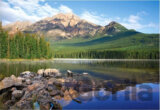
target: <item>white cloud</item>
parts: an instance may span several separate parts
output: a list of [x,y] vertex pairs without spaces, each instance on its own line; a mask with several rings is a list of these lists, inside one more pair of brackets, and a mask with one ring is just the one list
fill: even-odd
[[140,19],[140,17],[135,15],[130,15],[128,19],[128,22],[133,23],[137,23]]
[[95,15],[97,14],[92,12],[86,11],[84,11],[80,16],[81,18],[91,22],[95,24],[102,25],[102,26],[107,25],[110,21],[111,23],[111,19],[108,19],[106,18],[102,15]]
[[119,16],[112,18],[108,18],[106,17],[102,14],[97,14],[93,12],[85,11],[81,14],[80,18],[81,16],[81,18],[96,24],[104,26],[111,22],[112,21],[116,21],[118,22],[129,29],[133,29],[137,30],[147,28],[158,28],[158,25],[155,24],[151,22],[147,24],[144,24],[140,22],[143,21],[144,16],[145,16],[149,13],[143,12],[145,11],[139,12],[135,15],[132,14],[125,18],[120,18]]
[[121,21],[120,23],[126,27],[130,29],[136,29],[151,28],[156,28],[159,27],[155,24],[151,22],[152,23],[144,24],[143,24],[139,21],[142,21],[144,16],[142,18],[142,15],[147,15],[147,13],[143,11],[144,12],[139,12],[135,15],[131,15],[128,17],[123,19],[122,23]]
[[61,12],[66,13],[72,13],[72,9],[71,9],[68,7],[63,5],[62,4],[59,8]]
[[59,13],[65,13],[72,12],[72,9],[64,5],[59,6],[61,7],[54,8],[52,7],[47,3],[43,0],[12,0],[4,1],[0,0],[0,20],[4,23],[2,24],[7,24],[12,22],[19,21],[28,20],[34,22],[46,17],[50,17]]

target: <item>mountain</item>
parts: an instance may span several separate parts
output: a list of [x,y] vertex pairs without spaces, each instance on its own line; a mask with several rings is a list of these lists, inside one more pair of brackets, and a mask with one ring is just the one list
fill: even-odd
[[26,27],[31,25],[32,23],[29,21],[17,21],[15,22],[4,26],[2,27],[10,33],[8,34],[13,34],[17,32],[17,30],[19,30],[23,31],[27,28]]
[[42,34],[48,38],[51,39],[61,39],[65,38],[66,39],[70,39],[74,37],[87,37],[99,35],[108,35],[127,30],[126,28],[118,23],[114,22],[109,23],[108,25],[104,26],[97,25],[82,19],[81,19],[76,15],[72,13],[68,13],[64,14],[65,13],[60,13],[52,17],[48,17],[32,24],[31,23],[23,22],[16,22],[6,26],[4,26],[10,33],[14,33],[16,29],[15,27],[19,27],[17,28],[25,33],[37,33]]
[[52,17],[48,17],[34,23],[26,22],[17,22],[4,26],[5,29],[9,31],[10,34],[13,34],[19,30],[25,33],[37,33],[42,34],[44,35],[46,40],[50,41],[50,46],[54,55],[54,57],[61,58],[117,58],[148,59],[158,59],[159,57],[159,34],[146,34],[138,32],[134,30],[130,30],[126,28],[122,25],[114,21],[110,22],[108,25],[104,26],[97,25],[89,22],[80,18],[72,13],[69,13],[65,14],[61,13]]
[[84,37],[89,35],[93,36],[98,33],[101,33],[103,31],[104,27],[97,25],[94,24],[81,19],[77,16],[72,13],[69,13],[65,14],[61,13],[49,18],[46,18],[35,23],[27,27],[24,31],[24,32],[29,33],[36,33],[34,32],[42,33],[49,37],[54,38],[65,38],[69,39],[73,37],[78,36]]
[[111,22],[107,25],[105,26],[104,33],[111,34],[115,34],[115,33],[127,31],[128,29],[123,26],[120,24],[114,21]]

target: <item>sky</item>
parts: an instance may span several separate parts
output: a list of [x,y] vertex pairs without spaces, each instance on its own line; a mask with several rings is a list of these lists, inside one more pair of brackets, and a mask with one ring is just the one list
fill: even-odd
[[78,1],[70,0],[0,0],[0,19],[4,25],[17,21],[28,21],[35,22],[42,19],[46,17],[51,17],[59,13],[73,13],[77,15],[81,18],[93,23],[104,26],[108,24],[109,22],[114,21],[115,21],[121,24],[129,29],[134,29],[141,32],[146,33],[159,33],[159,1],[157,0],[148,1],[140,0],[127,0],[124,1],[120,0],[111,1],[107,0],[101,0],[87,1],[81,0],[83,1],[77,0]]

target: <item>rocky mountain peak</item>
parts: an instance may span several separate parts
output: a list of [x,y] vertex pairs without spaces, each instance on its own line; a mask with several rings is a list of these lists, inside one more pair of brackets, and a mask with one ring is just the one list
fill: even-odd
[[37,33],[44,34],[46,37],[56,39],[66,38],[69,39],[73,37],[79,36],[82,37],[90,36],[94,36],[98,34],[113,34],[119,32],[128,30],[125,27],[118,23],[114,21],[110,22],[108,25],[104,26],[97,25],[93,23],[87,21],[83,19],[72,13],[60,13],[51,17],[46,17],[48,18],[43,19],[32,24],[28,22],[16,22],[7,26],[6,26],[8,31],[13,33],[16,32],[17,26],[19,30],[25,33]]
[[74,14],[72,13],[60,13],[52,17],[52,19],[50,21],[55,24],[56,23],[60,23],[64,25],[64,27],[71,26],[75,26],[80,20],[80,18]]
[[119,24],[117,22],[113,21],[108,24],[109,25],[114,25]]
[[125,27],[118,23],[114,21],[111,22],[107,25],[105,27],[105,31],[104,29],[105,33],[110,34],[114,34],[118,32],[126,31],[127,29]]
[[76,19],[80,20],[80,18],[76,15],[72,13],[60,13],[52,17],[55,19],[68,19],[66,20]]

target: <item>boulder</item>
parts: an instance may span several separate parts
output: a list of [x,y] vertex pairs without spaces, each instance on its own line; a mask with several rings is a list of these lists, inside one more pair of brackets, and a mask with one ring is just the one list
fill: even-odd
[[25,72],[20,73],[20,76],[28,75],[32,72],[28,71],[23,71]]
[[60,74],[59,70],[55,69],[45,69],[44,74],[44,76],[48,77],[53,76],[57,77],[55,76],[61,76],[61,72]]
[[69,77],[73,77],[73,72],[69,70],[67,70],[67,76]]
[[33,78],[35,75],[35,73],[29,71],[25,71],[25,72],[20,73],[20,77],[25,78]]
[[20,99],[23,95],[23,91],[19,90],[14,90],[12,93],[12,97],[16,99]]
[[22,79],[18,78],[16,78],[13,74],[11,77],[7,77],[3,79],[0,83],[0,91],[3,89],[8,88],[14,86],[21,86],[22,84]]
[[43,75],[45,70],[43,69],[39,69],[37,72],[38,75]]

